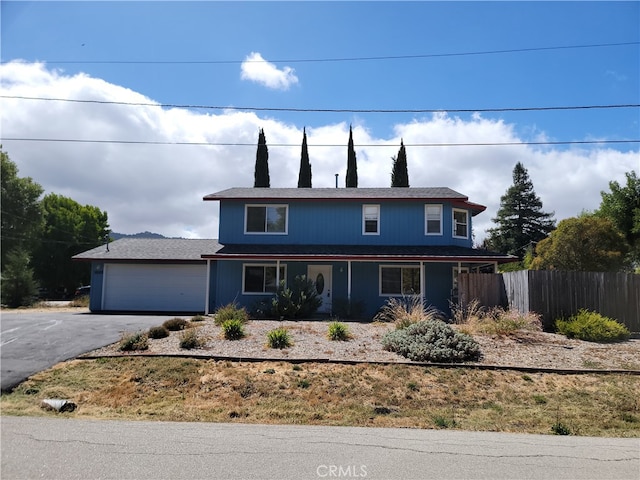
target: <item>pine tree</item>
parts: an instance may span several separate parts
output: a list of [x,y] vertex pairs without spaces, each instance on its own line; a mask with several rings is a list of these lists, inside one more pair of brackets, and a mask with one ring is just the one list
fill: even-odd
[[527,248],[546,238],[555,227],[555,221],[552,213],[546,213],[542,211],[542,203],[535,193],[527,171],[519,161],[513,171],[513,184],[501,198],[501,202],[496,218],[491,219],[498,227],[488,230],[489,235],[485,243],[487,247],[502,253],[515,255],[522,260]]
[[350,124],[349,140],[348,145],[348,163],[346,177],[346,187],[357,188],[358,184],[357,168],[356,157],[353,140],[352,129]]
[[403,144],[403,140],[401,138],[401,146],[397,157],[392,157],[393,163],[393,168],[391,176],[391,187],[409,187],[408,169],[407,164],[406,152],[405,148]]
[[259,135],[254,176],[254,188],[270,188],[270,181],[268,163],[268,152],[265,135],[263,129],[261,129]]
[[303,129],[303,137],[301,154],[301,158],[298,183],[298,188],[312,188],[312,177],[311,168],[308,151],[307,142],[306,129]]

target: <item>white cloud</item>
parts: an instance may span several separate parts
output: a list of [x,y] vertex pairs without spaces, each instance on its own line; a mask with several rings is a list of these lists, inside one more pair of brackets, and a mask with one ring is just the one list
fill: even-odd
[[264,60],[260,53],[252,51],[241,65],[241,79],[255,82],[272,89],[284,90],[288,90],[290,86],[298,83],[298,79],[291,67],[286,66],[282,69],[278,69],[274,64]]
[[[41,101],[2,98],[0,105],[3,148],[18,166],[20,176],[30,176],[49,193],[54,192],[107,211],[113,232],[134,233],[147,230],[169,236],[217,238],[218,203],[201,201],[204,195],[235,186],[252,186],[258,130],[264,128],[267,140],[272,187],[296,187],[303,128],[246,112],[203,113],[176,108]],[[360,187],[389,187],[393,156],[397,154],[401,137],[407,147],[410,186],[447,186],[469,196],[470,200],[487,206],[487,210],[473,219],[476,239],[481,241],[499,206],[500,198],[512,183],[512,169],[519,160],[527,169],[545,211],[554,211],[557,220],[599,207],[601,190],[608,190],[609,181],[625,182],[624,172],[639,169],[638,152],[625,153],[609,148],[570,149],[534,148],[529,146],[419,147],[415,144],[456,143],[519,142],[515,126],[476,115],[467,120],[441,114],[394,126],[393,138],[376,138],[362,125],[353,125]],[[66,75],[39,64],[11,63],[0,66],[1,95],[61,98],[77,98],[122,102],[155,103],[141,94],[85,75]],[[347,160],[348,122],[306,127],[314,187],[335,187],[335,174],[339,173],[339,186],[344,186]],[[204,142],[218,145],[177,145],[12,141],[10,137],[175,142]],[[357,146],[386,144],[385,148]],[[279,147],[275,144],[287,144],[293,147]]]

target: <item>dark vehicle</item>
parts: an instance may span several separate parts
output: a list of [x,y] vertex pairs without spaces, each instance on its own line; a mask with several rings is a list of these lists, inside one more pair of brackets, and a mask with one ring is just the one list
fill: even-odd
[[78,288],[77,288],[75,292],[75,297],[78,298],[76,297],[88,296],[90,293],[90,286],[82,286]]

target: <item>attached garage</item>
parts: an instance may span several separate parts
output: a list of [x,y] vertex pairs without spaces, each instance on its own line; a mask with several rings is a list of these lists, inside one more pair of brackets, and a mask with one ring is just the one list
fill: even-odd
[[166,265],[150,264],[105,264],[103,276],[103,310],[114,311],[137,311],[160,312],[175,311],[194,312],[205,311],[206,301],[206,263],[201,264],[170,264]]
[[209,311],[212,293],[215,287],[210,280],[209,268],[214,269],[211,261],[203,259],[201,255],[214,253],[221,247],[216,240],[200,239],[164,239],[124,238],[104,246],[98,247],[73,257],[77,261],[91,262],[91,277],[90,310],[97,313],[104,312],[195,313],[204,313]]

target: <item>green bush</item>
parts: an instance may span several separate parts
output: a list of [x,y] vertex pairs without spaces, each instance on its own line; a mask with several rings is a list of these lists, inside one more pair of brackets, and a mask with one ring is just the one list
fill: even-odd
[[347,341],[351,336],[348,326],[342,322],[334,321],[329,324],[328,331],[328,339],[336,341]]
[[566,319],[558,319],[555,324],[557,331],[569,338],[576,338],[582,340],[594,342],[613,342],[624,341],[628,339],[630,335],[629,331],[626,327],[615,320],[604,316],[598,313],[589,311],[585,309],[581,309],[578,313]]
[[315,313],[322,303],[322,299],[318,295],[313,281],[303,276],[296,276],[290,287],[285,287],[285,282],[282,280],[271,303],[270,316],[277,318],[297,318],[308,317]]
[[439,320],[429,320],[415,323],[403,329],[397,329],[388,333],[383,336],[382,343],[385,349],[399,354],[414,361],[451,362],[460,362],[479,359],[480,355],[480,346],[470,336],[456,331],[449,325]]
[[180,318],[174,318],[168,320],[163,323],[163,325],[167,330],[172,331],[178,331],[183,330],[187,328],[188,324],[187,320]]
[[155,326],[157,327],[152,327],[150,328],[148,333],[148,337],[152,339],[159,339],[168,337],[170,334],[169,330],[163,326]]
[[141,332],[137,332],[132,334],[127,333],[123,334],[119,344],[119,350],[124,351],[144,350],[148,349],[148,339],[147,335]]
[[226,305],[219,308],[218,309],[215,314],[215,319],[214,321],[216,325],[220,326],[228,320],[237,320],[244,324],[248,322],[249,316],[247,310],[243,307],[239,307],[235,304],[231,303]]
[[239,340],[245,336],[244,325],[242,321],[238,319],[228,319],[222,323],[221,327],[223,332],[224,338],[228,340]]
[[282,327],[267,332],[267,343],[270,348],[274,348],[281,349],[289,347],[293,344],[289,333],[287,329]]
[[186,349],[193,349],[198,348],[202,346],[206,343],[204,338],[200,336],[197,328],[185,330],[181,335],[179,344],[181,348]]

